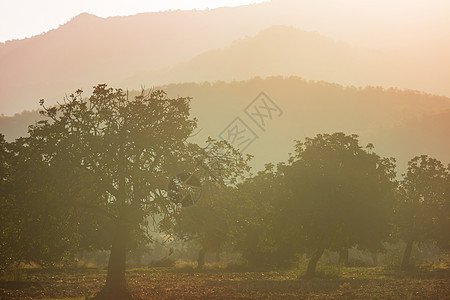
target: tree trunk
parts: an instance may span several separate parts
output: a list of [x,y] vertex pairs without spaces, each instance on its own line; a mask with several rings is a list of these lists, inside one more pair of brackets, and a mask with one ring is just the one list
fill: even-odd
[[216,253],[216,258],[215,256],[216,262],[217,263],[221,262],[220,261],[220,250],[217,250]]
[[106,283],[102,290],[96,295],[95,299],[132,299],[131,293],[129,292],[125,276],[126,255],[129,230],[125,225],[117,224],[116,234],[112,246],[108,264]]
[[198,259],[197,261],[198,263],[197,268],[200,269],[204,266],[205,262],[205,258],[206,250],[207,249],[203,248],[199,251]]
[[311,278],[315,276],[316,267],[318,262],[322,255],[324,251],[324,247],[322,247],[318,249],[317,250],[313,255],[310,260],[308,264],[306,273],[305,277],[307,278]]
[[339,253],[339,261],[338,263],[345,266],[348,266],[349,255],[348,252],[348,248],[343,248]]
[[402,264],[402,268],[406,268],[409,266],[410,262],[410,258],[412,250],[413,242],[414,242],[412,238],[409,238],[407,241],[406,248],[403,257]]

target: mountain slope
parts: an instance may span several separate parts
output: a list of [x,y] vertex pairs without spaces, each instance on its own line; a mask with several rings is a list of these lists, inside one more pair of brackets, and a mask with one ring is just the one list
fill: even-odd
[[379,85],[387,88],[392,86],[396,87],[429,91],[439,91],[450,94],[450,87],[445,83],[450,75],[450,69],[441,71],[449,76],[438,76],[430,78],[430,74],[426,71],[427,67],[416,61],[411,61],[403,57],[361,47],[357,47],[325,37],[313,32],[306,32],[292,27],[274,26],[260,32],[255,36],[239,40],[224,49],[207,51],[191,60],[173,67],[143,74],[128,79],[123,85],[129,86],[141,82],[167,83],[174,82],[193,82],[224,80],[243,80],[257,76],[281,75],[286,76],[294,75],[313,80],[322,80],[347,85],[365,86],[370,85]]
[[[196,137],[198,142],[204,141],[207,136],[217,137],[235,117],[240,117],[259,137],[244,152],[254,155],[254,165],[260,168],[269,161],[274,162],[287,159],[287,153],[293,150],[293,140],[313,136],[319,133],[329,133],[341,131],[360,135],[361,144],[374,143],[376,153],[397,158],[399,170],[404,170],[407,161],[416,155],[427,154],[437,158],[446,163],[450,163],[450,139],[450,118],[448,118],[450,106],[450,98],[409,91],[371,87],[362,88],[346,87],[321,81],[317,82],[306,81],[296,77],[273,77],[265,79],[256,78],[252,80],[228,83],[222,82],[198,84],[193,83],[173,84],[162,87],[172,96],[182,95],[193,97],[192,114],[199,119],[199,133]],[[245,108],[263,90],[283,111],[282,115],[267,121],[266,131],[262,131],[244,112]]]
[[[424,4],[409,1],[403,5],[380,1],[377,5],[368,5],[363,1],[353,1],[341,6],[330,0],[307,1],[287,0],[274,0],[269,2],[251,5],[202,11],[172,11],[157,13],[145,13],[132,16],[103,18],[82,14],[55,30],[27,39],[0,43],[0,112],[9,115],[28,109],[36,109],[40,97],[54,103],[62,98],[65,93],[81,87],[87,90],[95,84],[102,82],[121,84],[123,79],[132,77],[136,73],[147,72],[165,67],[169,68],[211,49],[220,49],[247,35],[254,35],[263,29],[275,25],[287,25],[318,32],[336,39],[347,41],[352,44],[384,49],[388,61],[399,59],[406,61],[407,66],[400,69],[406,74],[422,74],[420,84],[405,84],[401,81],[388,82],[389,86],[407,87],[450,96],[450,89],[445,79],[449,77],[450,27],[448,15],[437,0],[428,1]],[[272,62],[266,62],[261,66],[250,65],[246,74],[253,75],[257,71],[265,72],[256,76],[286,74],[276,67],[278,58]],[[209,81],[222,75],[242,79],[235,74],[219,73],[220,69],[251,63],[244,60],[230,60],[230,65],[216,64],[216,73]],[[158,84],[159,80],[140,77],[139,82],[133,80],[127,88],[137,88],[141,83],[148,86]],[[334,80],[331,76],[318,79],[313,71],[310,77],[306,71],[295,69],[295,74],[314,79]],[[331,70],[338,76],[346,69],[341,68]],[[257,56],[258,50],[248,48],[251,55]],[[191,67],[206,68],[196,63]],[[283,64],[292,64],[286,57]],[[343,57],[336,49],[335,56]],[[164,82],[172,81],[170,75]],[[285,45],[287,41],[281,40],[280,44]],[[309,59],[307,52],[303,61]],[[218,56],[213,52],[207,55]],[[379,83],[369,82],[372,86]],[[357,78],[358,73],[351,78]]]
[[117,79],[128,77],[138,71],[146,71],[170,65],[189,58],[211,48],[222,47],[254,28],[255,32],[258,24],[247,26],[247,32],[237,24],[233,26],[227,25],[230,14],[238,13],[243,21],[249,7],[234,8],[224,8],[208,11],[179,11],[141,14],[125,17],[112,17],[105,19],[87,14],[81,14],[59,28],[29,39],[8,42],[0,45],[0,112],[10,114],[32,108],[37,108],[37,99],[42,98],[50,99],[54,102],[75,87],[88,88],[100,82],[117,82]]
[[[189,96],[193,98],[191,114],[199,119],[198,133],[194,139],[202,145],[208,136],[217,138],[232,120],[239,116],[259,137],[244,151],[255,156],[253,166],[260,168],[269,161],[276,162],[287,159],[287,153],[293,151],[293,140],[313,136],[319,133],[330,133],[338,131],[359,134],[363,145],[373,143],[378,154],[397,158],[399,169],[404,170],[407,161],[416,155],[427,154],[437,158],[446,163],[450,163],[450,139],[450,98],[409,91],[404,91],[371,87],[362,88],[346,87],[331,83],[306,81],[296,77],[273,77],[265,79],[256,78],[246,81],[228,83],[222,82],[198,84],[194,83],[172,84],[162,87],[170,97]],[[244,109],[263,90],[284,112],[280,117],[274,115],[273,120],[267,120],[267,129],[263,131],[244,113]],[[0,117],[0,132],[5,134],[8,140],[24,134],[27,125],[40,118],[36,112],[27,112],[13,117]]]

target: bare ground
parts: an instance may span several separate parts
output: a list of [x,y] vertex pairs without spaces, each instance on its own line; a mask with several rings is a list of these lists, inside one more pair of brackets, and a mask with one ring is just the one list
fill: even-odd
[[[381,267],[367,268],[334,268],[319,270],[319,278],[308,280],[300,278],[297,271],[241,272],[212,271],[198,272],[182,270],[172,268],[132,269],[127,272],[129,286],[136,299],[326,299],[450,299],[450,268],[418,268],[408,272]],[[19,274],[0,277],[0,299],[81,299],[92,297],[103,285],[106,275],[105,270],[97,269],[43,270],[39,269],[27,269]]]

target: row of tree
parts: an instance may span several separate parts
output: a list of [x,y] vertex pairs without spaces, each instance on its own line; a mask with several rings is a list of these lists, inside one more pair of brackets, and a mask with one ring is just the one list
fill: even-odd
[[401,180],[397,179],[394,159],[380,157],[373,150],[373,146],[360,147],[357,135],[333,134],[320,134],[303,142],[297,142],[294,152],[287,163],[267,164],[264,170],[233,187],[205,196],[197,205],[182,211],[179,216],[178,236],[196,237],[201,247],[198,265],[202,264],[205,251],[215,251],[222,248],[238,249],[252,266],[292,264],[298,254],[307,253],[311,256],[306,273],[307,277],[314,276],[317,263],[325,249],[339,252],[343,264],[348,260],[348,249],[355,246],[373,253],[383,250],[384,242],[395,239],[403,239],[407,245],[403,256],[402,267],[409,265],[413,243],[433,242],[445,249],[449,249],[450,211],[450,169],[437,160],[424,155],[415,157],[409,162],[407,171]]
[[[200,246],[199,265],[203,264],[205,252],[229,248],[240,251],[250,264],[288,264],[299,252],[312,254],[306,275],[313,276],[316,265],[325,249],[333,249],[345,254],[348,248],[357,245],[363,249],[378,250],[386,238],[396,232],[408,242],[403,263],[407,265],[413,242],[433,240],[448,248],[450,171],[437,160],[424,156],[411,159],[407,173],[399,183],[396,179],[394,160],[378,156],[371,145],[365,148],[360,147],[357,136],[340,133],[319,135],[298,143],[288,162],[266,166],[265,170],[253,176],[249,176],[248,157],[243,157],[226,142],[209,140],[207,150],[189,141],[197,122],[189,114],[189,98],[169,99],[163,91],[153,90],[131,99],[120,89],[114,89],[102,84],[95,87],[91,97],[83,99],[80,89],[58,106],[48,108],[41,102],[44,119],[29,127],[29,135],[8,143],[0,134],[0,267],[5,268],[13,264],[34,263],[46,266],[62,262],[71,262],[78,250],[110,250],[106,284],[96,298],[130,298],[125,277],[126,251],[149,242],[154,231],[196,240]],[[176,175],[188,171],[202,182],[203,195],[195,205],[185,207],[174,201],[167,183]]]

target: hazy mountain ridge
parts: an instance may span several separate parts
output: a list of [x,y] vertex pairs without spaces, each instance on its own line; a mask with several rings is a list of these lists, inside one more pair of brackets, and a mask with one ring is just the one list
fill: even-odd
[[425,91],[430,93],[450,96],[450,89],[446,80],[450,75],[450,60],[431,63],[430,60],[438,59],[438,55],[433,58],[414,57],[413,51],[403,52],[377,50],[366,47],[352,45],[344,41],[325,36],[315,31],[305,31],[292,26],[276,25],[262,30],[255,35],[236,40],[225,48],[210,50],[199,55],[190,60],[160,70],[142,73],[119,83],[129,86],[136,86],[139,82],[158,84],[174,82],[188,82],[245,80],[257,76],[265,77],[272,76],[298,76],[312,80],[322,80],[345,85],[394,87]]
[[[129,77],[137,71],[146,71],[170,65],[190,58],[206,50],[224,46],[247,33],[257,32],[259,24],[250,24],[243,26],[245,17],[249,12],[249,7],[243,6],[235,8],[223,8],[207,11],[172,11],[156,13],[144,13],[131,16],[102,18],[87,14],[81,14],[55,30],[27,39],[8,42],[0,45],[0,112],[11,114],[27,109],[36,109],[36,99],[45,98],[53,102],[75,86],[87,89],[99,82],[117,82],[121,79]],[[230,14],[241,16],[242,23],[227,24]]]
[[[361,12],[357,19],[348,18],[350,9],[323,5],[324,0],[310,3],[288,0],[279,0],[258,4],[201,11],[172,11],[156,13],[144,13],[132,16],[102,18],[87,14],[81,14],[59,28],[28,39],[12,41],[0,45],[0,112],[10,115],[28,109],[36,109],[38,99],[45,98],[54,104],[65,93],[81,86],[85,90],[102,81],[132,89],[142,84],[147,86],[178,81],[194,81],[193,77],[202,78],[211,75],[208,81],[220,80],[247,79],[254,76],[289,75],[295,74],[310,79],[336,81],[333,76],[349,76],[338,82],[343,84],[396,86],[412,88],[450,96],[449,86],[444,80],[450,76],[450,60],[445,59],[450,48],[445,38],[450,36],[450,28],[443,20],[444,13],[435,8],[436,18],[423,20],[417,17],[420,8],[416,4],[405,7],[405,13],[412,9],[412,14],[403,14],[400,27],[394,13],[386,14],[383,24],[374,23],[374,12],[360,3],[353,4]],[[273,25],[288,25],[332,37],[336,50],[329,49],[324,53],[303,53],[301,61],[324,59],[323,64],[334,57],[343,59],[340,63],[328,62],[330,69],[318,72],[311,66],[303,70],[293,69],[297,65],[288,59],[294,55],[287,49],[271,63],[259,64],[257,52],[249,46],[248,55],[236,53],[235,61],[229,54],[250,41],[263,43],[268,30],[257,35],[259,31]],[[407,62],[400,65],[397,71],[393,67],[384,71],[386,76],[393,70],[396,75],[393,81],[364,73],[373,68],[379,70],[381,66],[398,66],[398,59]],[[377,46],[385,52],[379,57],[380,50],[361,51],[340,53],[347,48],[334,40],[343,40],[356,45]],[[364,69],[365,59],[357,66],[342,67],[347,59],[353,62],[359,57],[375,59]],[[279,44],[289,45],[289,35],[279,34]],[[310,49],[316,49],[324,41],[316,40],[312,34]],[[226,61],[226,65],[215,64],[214,69],[208,68],[210,62]],[[200,76],[190,73],[190,69],[198,69],[205,75]],[[414,30],[413,36],[405,29],[409,23]],[[381,29],[390,27],[386,35],[379,34]],[[413,82],[405,80],[413,75],[417,77]],[[201,55],[207,50],[229,48],[214,51]],[[244,56],[251,59],[243,64]],[[248,70],[236,69],[246,65]],[[174,73],[169,70],[179,70],[180,74]],[[351,82],[355,78],[362,79],[358,82]],[[328,22],[320,22],[321,18],[326,18]],[[150,73],[150,78],[140,75]],[[125,80],[135,77],[140,80]],[[254,38],[242,39],[249,35]],[[381,58],[382,64],[375,63]],[[311,18],[315,13],[319,18]],[[431,35],[430,28],[434,28]],[[323,74],[330,74],[322,78]]]
[[271,77],[266,79],[256,78],[245,81],[227,83],[223,82],[197,84],[193,83],[179,84],[172,84],[162,87],[171,96],[193,96],[192,114],[199,119],[199,127],[198,142],[202,141],[208,136],[216,137],[237,115],[250,126],[254,126],[242,111],[262,90],[284,111],[280,118],[270,121],[266,132],[255,130],[259,137],[246,151],[255,156],[254,165],[261,168],[267,161],[277,162],[287,158],[287,153],[293,150],[293,140],[313,136],[319,133],[329,133],[341,131],[360,135],[362,144],[373,143],[377,152],[383,155],[397,157],[400,170],[404,170],[407,161],[416,155],[427,154],[435,157],[446,163],[450,163],[448,152],[450,148],[450,118],[446,118],[450,109],[450,98],[408,90],[390,89],[383,89],[379,87],[346,87],[336,84],[319,81],[309,81],[296,77]]
[[[268,161],[276,162],[287,158],[287,153],[292,150],[294,139],[302,139],[321,133],[341,131],[359,134],[363,143],[373,143],[377,152],[383,155],[397,157],[400,170],[406,166],[406,161],[416,155],[427,154],[449,163],[448,149],[450,149],[450,98],[407,90],[387,89],[376,87],[357,88],[338,85],[321,81],[307,81],[297,77],[271,77],[266,79],[256,78],[251,80],[235,82],[195,83],[170,84],[162,87],[170,97],[185,96],[192,97],[192,115],[199,119],[198,134],[195,138],[201,145],[208,136],[216,138],[234,118],[238,116],[256,131],[259,137],[245,152],[255,155],[254,166],[259,168]],[[265,132],[260,131],[244,113],[244,109],[262,90],[283,110],[283,115],[278,119],[271,120]],[[26,133],[26,127],[40,118],[37,111],[21,113],[13,117],[0,116],[0,128],[9,140]],[[138,92],[129,92],[132,96]]]
[[347,85],[381,85],[385,87],[397,86],[403,88],[410,88],[426,90],[436,88],[423,83],[424,77],[419,66],[412,75],[408,66],[410,62],[404,60],[400,57],[392,57],[383,52],[355,46],[323,36],[315,32],[307,32],[292,27],[278,26],[273,26],[260,32],[255,36],[235,41],[229,46],[223,49],[210,50],[188,61],[175,66],[157,71],[141,74],[125,81],[125,85],[134,85],[138,82],[151,82],[157,84],[175,82],[196,82],[222,80],[243,80],[257,76],[265,77],[277,75],[288,76],[292,75],[315,80],[322,80]]

